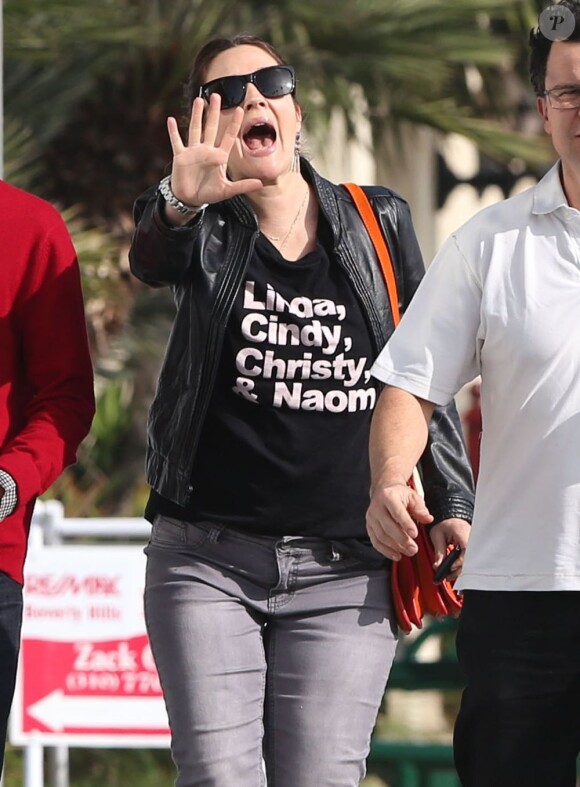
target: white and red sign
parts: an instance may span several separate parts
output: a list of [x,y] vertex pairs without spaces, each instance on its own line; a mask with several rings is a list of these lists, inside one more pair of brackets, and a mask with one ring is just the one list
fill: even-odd
[[143,611],[143,592],[145,560],[141,546],[88,546],[68,545],[38,548],[29,552],[25,577],[24,615],[19,673],[11,720],[10,741],[16,745],[24,745],[30,741],[43,742],[47,745],[126,746],[167,746],[169,742],[168,722],[159,682],[146,633]]

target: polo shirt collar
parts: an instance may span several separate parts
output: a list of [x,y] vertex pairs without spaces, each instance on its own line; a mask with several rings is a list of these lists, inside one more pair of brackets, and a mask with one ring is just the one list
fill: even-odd
[[534,188],[533,206],[532,211],[535,214],[547,214],[553,212],[562,207],[569,208],[567,200],[561,184],[560,175],[560,162],[558,161],[544,176]]

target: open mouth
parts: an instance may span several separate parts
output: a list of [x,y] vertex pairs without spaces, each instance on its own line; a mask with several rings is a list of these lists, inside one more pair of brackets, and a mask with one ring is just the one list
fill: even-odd
[[249,150],[254,151],[270,148],[276,141],[276,132],[274,128],[271,124],[263,122],[257,122],[250,127],[243,135],[243,139],[245,144]]

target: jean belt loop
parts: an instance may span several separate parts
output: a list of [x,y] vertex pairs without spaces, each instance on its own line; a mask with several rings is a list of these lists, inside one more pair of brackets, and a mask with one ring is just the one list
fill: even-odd
[[336,562],[341,560],[343,556],[341,552],[337,547],[337,546],[334,542],[330,542],[330,558],[332,562]]

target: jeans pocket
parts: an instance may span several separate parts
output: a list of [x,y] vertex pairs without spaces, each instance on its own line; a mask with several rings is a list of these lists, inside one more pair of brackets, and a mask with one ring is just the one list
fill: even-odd
[[184,546],[187,542],[187,532],[186,534],[187,523],[179,520],[161,515],[157,515],[153,522],[150,540],[150,545],[161,546]]
[[164,548],[176,548],[197,549],[210,540],[212,527],[206,527],[163,515],[159,513],[154,520],[149,545]]

